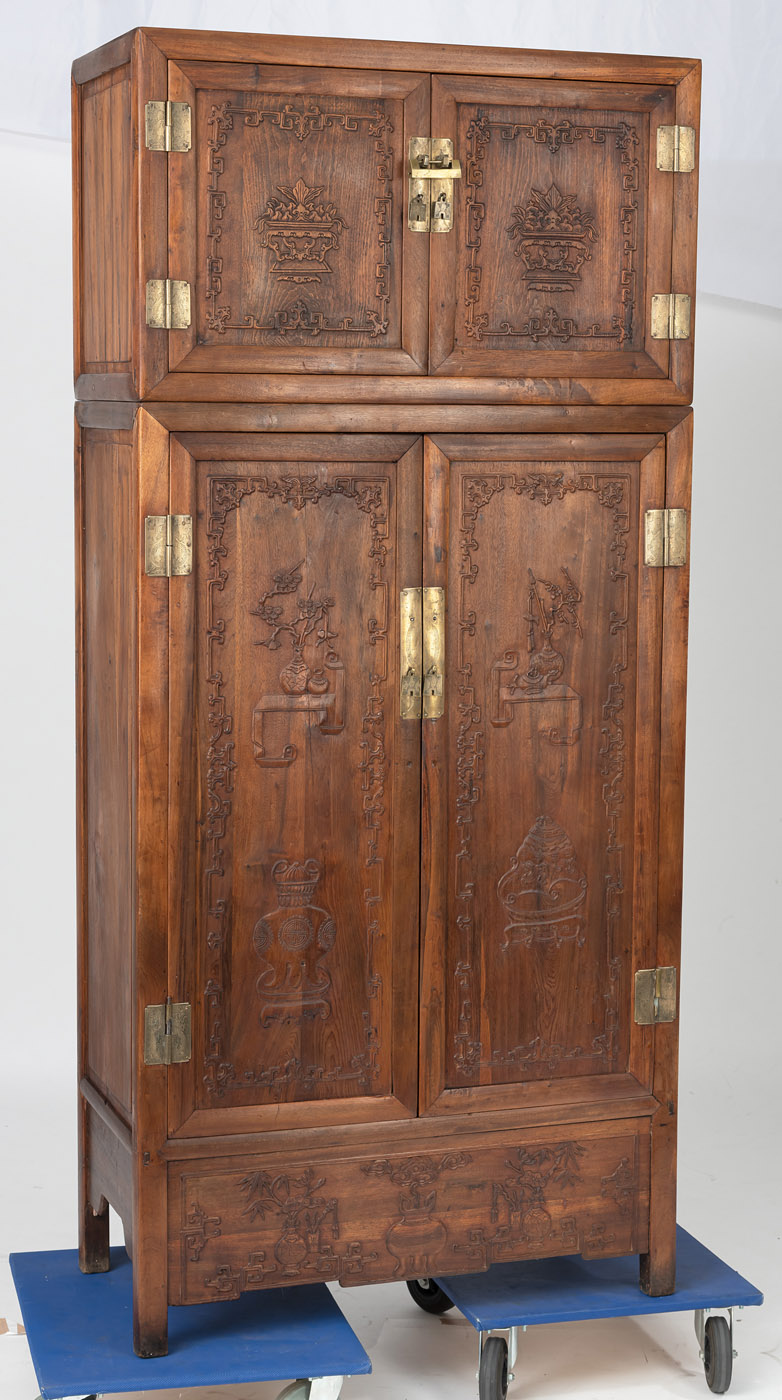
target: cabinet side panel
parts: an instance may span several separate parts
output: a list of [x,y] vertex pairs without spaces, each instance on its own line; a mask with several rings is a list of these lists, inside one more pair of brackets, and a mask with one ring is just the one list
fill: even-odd
[[130,1118],[132,1107],[131,1051],[133,918],[133,770],[136,675],[134,640],[136,625],[133,543],[136,539],[131,434],[89,429],[83,433],[82,539],[83,641],[81,682],[83,695],[82,775],[84,852],[82,924],[85,934],[83,1019],[86,1027],[85,1074],[124,1117]]
[[74,212],[81,244],[80,303],[75,310],[82,323],[81,363],[76,365],[77,373],[100,373],[129,370],[132,350],[131,337],[132,283],[134,272],[132,221],[132,180],[133,172],[131,78],[130,63],[86,83],[80,93],[80,130],[74,131],[74,139],[80,139],[79,181]]

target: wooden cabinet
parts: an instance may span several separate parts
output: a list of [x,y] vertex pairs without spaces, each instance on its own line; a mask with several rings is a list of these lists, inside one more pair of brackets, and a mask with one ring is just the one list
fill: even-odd
[[[166,1351],[166,1307],[319,1278],[359,1283],[481,1269],[498,1260],[572,1253],[640,1256],[642,1285],[655,1294],[674,1289],[677,1008],[645,1013],[637,975],[674,979],[679,964],[687,553],[655,554],[653,530],[687,532],[691,450],[690,339],[653,336],[650,295],[691,290],[694,172],[657,170],[657,129],[693,115],[698,65],[684,62],[439,49],[437,73],[425,47],[140,31],[77,63],[77,511],[79,626],[82,1268],[108,1268],[108,1202],[120,1212],[134,1265],[135,1348],[144,1356]],[[450,178],[453,229],[408,227],[408,139],[452,132],[462,178]],[[146,103],[158,82],[169,101],[192,109],[188,151],[146,150]],[[153,272],[190,284],[191,324],[176,330],[147,326],[145,277]]]
[[[246,401],[333,399],[509,402],[688,403],[692,384],[692,339],[657,339],[652,333],[652,298],[673,293],[694,297],[696,169],[658,169],[658,143],[677,130],[695,130],[701,69],[691,60],[560,54],[160,31],[138,31],[74,65],[77,243],[76,252],[77,368],[79,397]],[[446,233],[410,228],[409,141],[429,136],[450,139],[462,174],[449,182],[453,227]],[[188,287],[185,326],[169,331],[147,325],[146,284],[166,278]],[[147,148],[147,106],[165,99],[188,109],[187,128],[170,153]]]

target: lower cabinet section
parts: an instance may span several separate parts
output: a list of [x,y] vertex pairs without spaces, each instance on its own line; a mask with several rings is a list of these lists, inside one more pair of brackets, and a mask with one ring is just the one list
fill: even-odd
[[[140,1356],[166,1354],[168,1307],[316,1280],[355,1284],[488,1269],[495,1262],[551,1256],[640,1254],[641,1288],[662,1295],[675,1288],[676,1018],[651,1025],[635,1015],[635,975],[675,977],[679,962],[687,569],[646,550],[647,530],[688,509],[692,421],[688,410],[567,408],[468,412],[455,406],[216,407],[177,403],[120,412],[115,405],[82,407],[79,462],[82,1078],[81,1267],[94,1273],[109,1267],[109,1203],[121,1212],[134,1255],[134,1343]],[[145,1053],[145,1026],[172,1003],[190,1023],[189,1045],[168,1056]],[[173,517],[190,523],[190,551],[166,577],[145,551],[147,529],[173,535]]]
[[440,1137],[427,1152],[355,1156],[333,1149],[313,1158],[305,1154],[236,1158],[216,1170],[212,1161],[176,1163],[169,1167],[169,1298],[176,1304],[237,1297],[242,1291],[320,1280],[337,1280],[344,1285],[482,1270],[499,1261],[579,1253],[588,1257],[643,1252],[648,1248],[649,1190],[649,1121],[623,1123],[616,1133],[589,1136],[595,1125],[564,1125],[543,1137],[530,1138],[530,1131],[462,1139],[449,1149]]

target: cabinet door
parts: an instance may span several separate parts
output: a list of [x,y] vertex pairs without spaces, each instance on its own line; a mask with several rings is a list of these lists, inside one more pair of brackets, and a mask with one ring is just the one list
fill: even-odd
[[675,202],[694,196],[694,172],[673,174],[656,169],[657,128],[676,122],[677,88],[672,85],[434,76],[432,104],[432,134],[451,136],[463,167],[463,179],[454,181],[455,221],[454,234],[432,239],[431,373],[442,375],[517,376],[531,379],[632,380],[628,401],[638,402],[640,380],[652,381],[649,392],[660,394],[668,377],[683,383],[691,369],[691,342],[686,342],[687,363],[681,360],[682,343],[651,337],[651,297],[657,293],[694,293],[694,208],[680,209],[676,231],[678,285],[671,286]]
[[420,74],[261,65],[195,63],[169,67],[169,97],[190,103],[193,113],[193,148],[169,161],[169,277],[191,283],[191,326],[170,334],[170,370],[225,372],[299,371],[402,374],[419,372],[426,362],[426,299],[428,242],[407,230],[405,155],[410,137],[428,133],[429,79]]
[[420,722],[400,720],[398,606],[399,588],[420,584],[421,446],[412,436],[184,434],[171,438],[172,513],[194,516],[193,573],[171,581],[170,708],[170,964],[176,980],[174,999],[192,1001],[193,1059],[170,1074],[172,1129],[190,1135],[410,1116],[416,1109]]
[[[439,437],[426,443],[425,494],[429,518],[424,558],[424,583],[447,589],[445,715],[424,722],[424,995],[422,1043],[422,1107],[431,1111],[586,1103],[648,1092],[652,1086],[652,1032],[633,1023],[634,971],[655,966],[658,944],[658,873],[663,575],[678,572],[644,565],[645,510],[665,504],[666,450],[664,437],[615,434],[602,436]],[[664,876],[672,889],[678,882],[674,856]]]

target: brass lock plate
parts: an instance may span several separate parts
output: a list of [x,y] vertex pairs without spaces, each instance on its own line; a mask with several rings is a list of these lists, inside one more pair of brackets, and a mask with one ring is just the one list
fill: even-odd
[[423,589],[423,718],[434,719],[441,717],[444,713],[445,685],[445,600],[444,589],[440,587],[428,587]]
[[435,719],[443,716],[445,693],[445,593],[442,587],[416,587],[400,590],[400,718],[405,719]]
[[422,605],[422,589],[418,587],[402,589],[400,595],[400,718],[405,719],[420,719],[422,714],[422,624],[423,620]]
[[409,161],[408,226],[413,232],[447,233],[453,228],[453,181],[461,177],[460,162],[454,158],[452,141],[447,138],[412,137],[409,144]]

